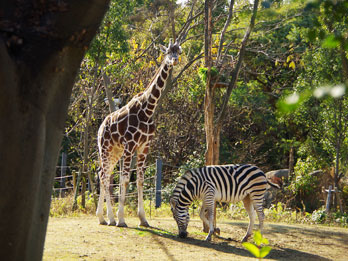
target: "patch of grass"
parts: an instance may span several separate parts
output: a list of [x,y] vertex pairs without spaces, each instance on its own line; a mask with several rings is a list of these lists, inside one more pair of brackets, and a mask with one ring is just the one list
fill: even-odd
[[[322,213],[322,209],[310,213],[287,209],[283,203],[279,202],[273,205],[268,209],[264,209],[266,222],[281,222],[291,224],[304,224],[304,223],[332,225],[336,225],[344,227],[348,227],[348,219],[347,214],[341,215],[334,213],[331,214],[322,219],[318,218],[318,213]],[[51,203],[50,214],[51,217],[71,217],[80,216],[86,214],[95,215],[96,210],[93,195],[86,193],[86,208],[81,208],[81,196],[79,196],[77,200],[78,204],[78,209],[75,211],[72,210],[73,200],[73,194],[69,195],[63,198],[53,198]],[[226,221],[233,220],[239,220],[248,221],[248,215],[245,210],[242,201],[235,204],[225,204],[217,208],[217,219]],[[155,208],[154,201],[148,200],[144,200],[144,207],[147,218],[172,218],[172,214],[169,203],[163,202],[159,208]],[[137,217],[137,200],[130,200],[128,199],[125,206],[125,215],[131,217]],[[195,202],[190,208],[189,211],[191,218],[199,218],[199,213],[200,209],[199,202]],[[118,207],[118,203],[113,203],[113,212],[116,213]],[[106,204],[104,204],[104,212],[106,215]]]

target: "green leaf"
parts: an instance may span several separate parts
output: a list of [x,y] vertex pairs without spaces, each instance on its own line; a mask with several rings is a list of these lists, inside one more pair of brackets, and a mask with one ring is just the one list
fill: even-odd
[[260,256],[258,257],[263,258],[268,255],[272,248],[268,246],[265,246],[261,248],[260,251]]
[[313,42],[315,41],[317,34],[316,30],[309,30],[308,35],[307,35],[310,41]]
[[254,234],[254,240],[257,246],[260,246],[262,241],[262,236],[260,231],[258,230],[259,231],[255,231]]
[[261,244],[265,244],[265,245],[269,244],[269,243],[268,239],[264,238],[263,236],[262,239]]
[[328,48],[335,48],[339,46],[340,42],[332,33],[331,35],[327,36],[323,42],[322,46]]
[[256,258],[260,257],[260,251],[258,247],[253,244],[249,242],[245,242],[243,243],[242,243],[245,248],[256,257],[258,257]]

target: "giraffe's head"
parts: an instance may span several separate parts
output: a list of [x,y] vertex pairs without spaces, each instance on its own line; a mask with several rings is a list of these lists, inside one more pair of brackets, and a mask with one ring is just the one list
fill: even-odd
[[173,45],[171,41],[170,40],[168,47],[161,45],[160,46],[161,51],[165,54],[165,61],[164,59],[165,64],[170,65],[168,66],[173,66],[179,63],[179,55],[181,54],[182,50],[180,44],[176,42]]

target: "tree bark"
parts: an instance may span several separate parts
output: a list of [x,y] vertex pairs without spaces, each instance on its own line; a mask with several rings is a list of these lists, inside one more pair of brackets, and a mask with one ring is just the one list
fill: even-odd
[[294,147],[295,146],[291,145],[289,153],[289,174],[287,179],[290,180],[294,179],[293,178],[294,172]]
[[1,1],[0,6],[1,13],[0,30],[0,67],[0,143],[1,149],[0,154],[0,172],[2,176],[0,187],[2,194],[0,198],[0,255],[3,260],[41,260],[48,218],[55,166],[57,161],[72,87],[77,71],[84,53],[93,37],[106,10],[109,1],[84,0],[72,1],[66,5],[59,1],[40,2],[24,0],[19,4],[15,1]]
[[206,146],[205,161],[206,165],[213,165],[214,151],[214,113],[215,109],[214,96],[214,86],[211,82],[211,76],[212,56],[211,52],[212,46],[212,8],[213,4],[211,0],[205,0],[205,36],[204,40],[205,60],[205,67],[207,68],[206,83],[206,89],[204,103],[204,112],[206,139]]
[[[224,97],[224,101],[217,118],[214,120],[215,109],[214,96],[214,86],[216,85],[211,82],[211,63],[212,59],[211,55],[212,41],[212,1],[206,0],[205,3],[205,65],[207,69],[207,78],[204,105],[205,133],[206,131],[206,147],[207,145],[205,156],[206,165],[215,165],[219,164],[220,138],[223,121],[226,115],[228,102],[231,94],[236,85],[244,56],[249,37],[254,27],[258,8],[259,0],[254,1],[253,11],[249,26],[246,31],[243,38],[239,52],[238,59],[235,67],[230,74],[230,81]],[[231,20],[234,1],[230,1],[229,15],[226,24]],[[223,57],[220,56],[222,51],[223,50],[219,49],[219,60],[223,61]],[[214,228],[216,221],[216,207],[214,210]],[[208,228],[203,224],[203,230],[207,231]],[[227,25],[222,30],[226,30]],[[221,36],[223,38],[223,31]],[[222,43],[220,43],[221,47]]]

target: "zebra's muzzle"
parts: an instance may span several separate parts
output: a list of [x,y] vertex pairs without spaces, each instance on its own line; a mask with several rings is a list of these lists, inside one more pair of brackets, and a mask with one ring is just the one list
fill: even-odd
[[182,238],[187,238],[188,233],[186,231],[182,231],[179,233],[179,237]]

